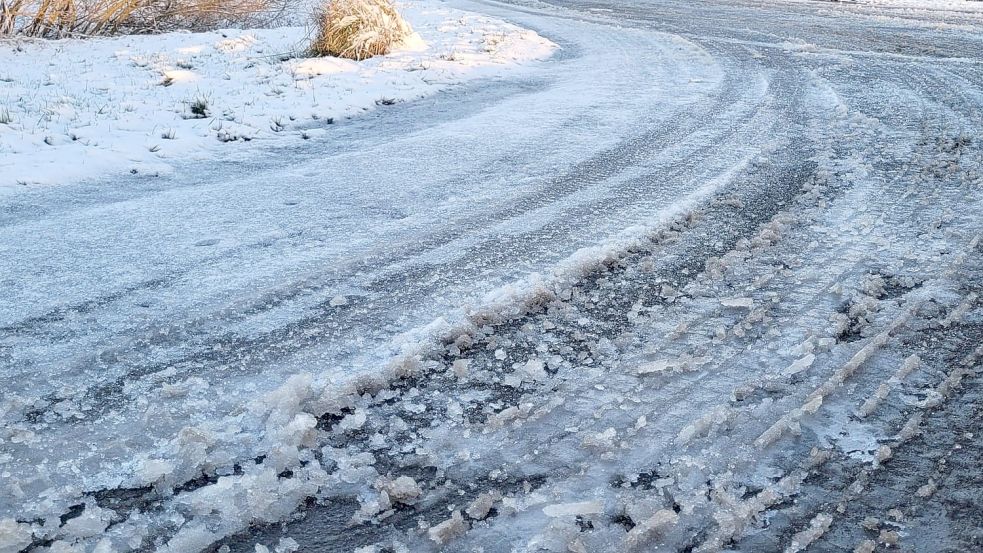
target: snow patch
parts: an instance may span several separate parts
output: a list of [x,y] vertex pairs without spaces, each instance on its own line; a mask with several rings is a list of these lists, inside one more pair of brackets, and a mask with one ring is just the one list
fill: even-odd
[[332,122],[353,117],[380,106],[424,97],[454,84],[513,71],[522,64],[550,57],[557,46],[537,34],[493,18],[444,7],[430,0],[421,0],[402,7],[404,16],[418,33],[389,54],[360,62],[330,58],[301,58],[309,30],[302,26],[261,29],[19,42],[16,48],[0,48],[4,95],[0,108],[8,121],[0,124],[0,194],[23,189],[20,185],[55,184],[125,172],[154,176],[168,173],[179,163],[229,156],[232,148],[244,149],[243,142],[309,138],[327,130]]

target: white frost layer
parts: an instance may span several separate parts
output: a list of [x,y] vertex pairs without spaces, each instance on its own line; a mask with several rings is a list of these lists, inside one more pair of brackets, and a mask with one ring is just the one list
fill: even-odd
[[338,58],[303,58],[310,30],[299,26],[279,28],[50,41],[18,40],[0,46],[0,122],[0,150],[0,193],[18,189],[20,185],[61,183],[113,173],[157,174],[168,171],[177,162],[220,157],[247,141],[265,141],[286,136],[296,140],[327,132],[329,121],[355,116],[382,104],[415,99],[467,80],[499,74],[527,61],[548,58],[557,46],[536,34],[493,18],[437,6],[435,2],[423,1],[401,7],[416,33],[392,54],[358,62]]

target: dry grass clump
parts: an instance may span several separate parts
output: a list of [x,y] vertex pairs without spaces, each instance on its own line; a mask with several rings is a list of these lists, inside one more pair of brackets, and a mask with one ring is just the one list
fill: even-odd
[[332,56],[360,60],[389,53],[392,47],[413,33],[411,27],[400,15],[390,0],[330,0],[314,14],[317,34],[310,48],[312,54],[318,56]]
[[255,26],[268,24],[281,15],[291,0],[0,0],[0,36],[19,35],[44,38],[164,32],[180,30],[200,31],[223,26]]

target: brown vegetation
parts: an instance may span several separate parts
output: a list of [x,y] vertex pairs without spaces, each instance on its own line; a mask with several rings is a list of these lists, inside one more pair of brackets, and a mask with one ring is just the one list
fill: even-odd
[[224,25],[263,25],[275,20],[286,7],[288,0],[0,0],[0,36],[18,35],[44,38],[163,32],[179,30],[205,30]]
[[403,20],[390,0],[329,0],[315,15],[316,35],[310,49],[313,55],[341,57],[358,60],[389,53],[392,47],[413,33],[411,27]]

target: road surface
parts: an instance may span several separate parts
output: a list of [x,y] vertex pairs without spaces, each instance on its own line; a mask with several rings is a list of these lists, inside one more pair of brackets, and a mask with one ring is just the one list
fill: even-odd
[[181,167],[167,178],[137,177],[40,189],[2,198],[0,206],[0,422],[0,515],[33,527],[28,551],[76,543],[103,551],[291,551],[348,551],[377,544],[380,551],[880,551],[966,551],[983,547],[980,470],[983,259],[983,26],[974,13],[905,11],[815,2],[728,1],[570,2],[462,3],[533,29],[562,46],[559,55],[522,79],[487,81],[337,125],[326,139],[271,150],[248,150],[216,165]]

